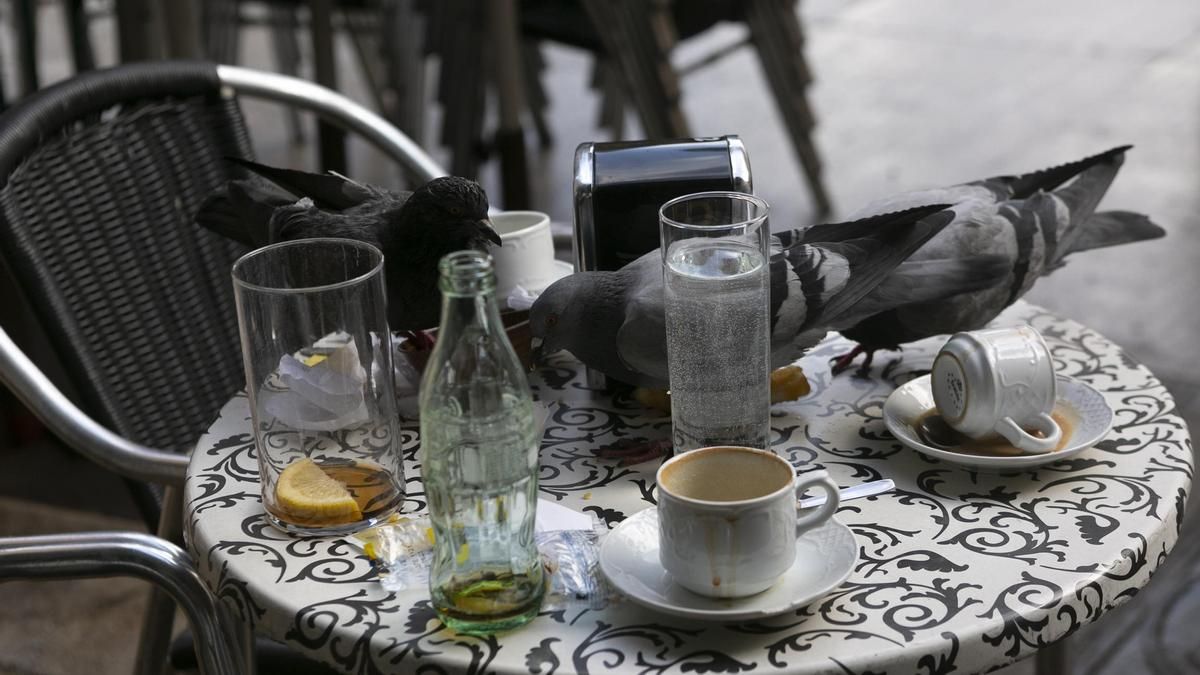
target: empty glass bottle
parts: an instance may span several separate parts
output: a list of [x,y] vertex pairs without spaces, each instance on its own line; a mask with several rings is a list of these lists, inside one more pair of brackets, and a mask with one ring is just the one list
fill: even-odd
[[494,295],[495,279],[490,256],[473,250],[449,254],[440,261],[440,286],[443,296],[441,327],[421,384],[420,407],[423,481],[435,534],[434,557],[430,574],[431,600],[442,621],[463,633],[489,633],[516,627],[536,617],[544,593],[543,570],[534,540],[539,445],[528,381],[503,327]]

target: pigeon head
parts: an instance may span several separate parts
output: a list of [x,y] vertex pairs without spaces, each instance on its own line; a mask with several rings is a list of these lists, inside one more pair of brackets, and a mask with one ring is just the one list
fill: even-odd
[[580,313],[585,303],[581,301],[587,297],[586,284],[587,274],[573,274],[558,280],[541,293],[530,309],[529,320],[533,361],[538,364],[544,356],[566,349],[571,350],[571,337],[579,331],[572,331],[573,326],[577,328],[580,320]]
[[488,241],[500,246],[502,240],[493,228],[488,216],[488,198],[483,188],[476,182],[462,177],[448,176],[434,179],[417,189],[403,206],[402,219],[421,227],[434,227],[443,236],[449,239],[463,238],[477,248],[485,249]]

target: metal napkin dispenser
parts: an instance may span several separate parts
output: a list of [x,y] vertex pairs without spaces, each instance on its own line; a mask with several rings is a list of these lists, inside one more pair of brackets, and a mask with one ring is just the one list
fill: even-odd
[[574,253],[576,270],[615,270],[659,246],[659,209],[666,201],[682,195],[708,191],[752,192],[751,170],[748,156],[741,141],[736,135],[721,137],[658,141],[583,143],[576,150],[574,181]]

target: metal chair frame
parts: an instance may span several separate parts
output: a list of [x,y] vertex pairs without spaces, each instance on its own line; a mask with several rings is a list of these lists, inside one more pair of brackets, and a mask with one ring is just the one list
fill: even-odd
[[183,609],[199,639],[198,655],[201,675],[242,675],[249,671],[237,647],[240,639],[235,625],[199,577],[188,554],[177,546],[159,538],[143,534],[119,532],[94,532],[73,534],[2,538],[0,542],[0,580],[86,578],[129,576],[149,581],[170,595]]
[[[166,539],[177,539],[182,527],[181,491],[188,461],[187,456],[135,443],[101,426],[63,394],[12,341],[7,333],[0,329],[0,379],[55,435],[96,464],[125,477],[168,486],[167,498],[173,500],[163,511],[157,532]],[[338,93],[302,79],[233,66],[216,65],[218,79],[229,94],[271,100],[306,109],[339,126],[359,134],[423,182],[447,173],[409,137],[378,115]],[[185,565],[186,554],[167,556],[160,539],[130,534],[141,539],[100,541],[85,535],[28,539],[0,539],[0,578],[31,576],[67,576],[70,570],[77,576],[123,571],[146,577],[153,576],[149,560],[155,553],[175,567]],[[164,586],[155,592],[143,627],[137,673],[160,673],[170,637],[174,608],[167,594],[187,609],[201,643],[202,659],[218,666],[231,660],[213,655],[211,640],[217,639],[216,648],[225,648],[228,641],[220,640],[211,625],[201,626],[197,590],[182,589],[179,571],[154,572]],[[242,673],[242,665],[235,669],[218,669],[210,672]],[[76,564],[56,563],[56,554]]]

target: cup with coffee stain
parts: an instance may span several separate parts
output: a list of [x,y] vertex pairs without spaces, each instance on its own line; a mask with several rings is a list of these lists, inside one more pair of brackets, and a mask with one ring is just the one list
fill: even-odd
[[[823,469],[796,476],[792,464],[768,451],[736,446],[707,447],[676,456],[662,465],[657,473],[660,562],[677,584],[697,594],[718,598],[743,598],[766,590],[795,563],[797,537],[831,519],[839,504],[838,488]],[[797,498],[812,487],[827,493],[826,503],[810,512],[799,513]]]
[[[1051,355],[1041,335],[1030,325],[956,333],[942,348],[935,359],[931,374],[932,393],[940,419],[926,418],[917,428],[927,442],[938,447],[963,446],[962,437],[974,442],[993,442],[999,437],[1019,451],[1034,454],[1053,452],[1060,447],[1066,435],[1059,420],[1052,415],[1056,399],[1056,379]],[[958,432],[960,442],[956,442],[952,432]]]

